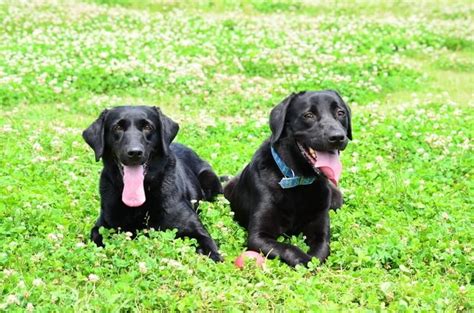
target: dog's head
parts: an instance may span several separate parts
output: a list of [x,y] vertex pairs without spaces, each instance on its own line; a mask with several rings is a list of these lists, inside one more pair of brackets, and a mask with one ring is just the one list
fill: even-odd
[[99,161],[105,152],[109,152],[120,163],[128,166],[145,165],[153,153],[161,153],[165,156],[168,152],[170,144],[175,137],[179,129],[179,125],[162,113],[160,109],[156,107],[140,106],[121,106],[108,110],[104,110],[100,115],[83,133],[83,138],[95,152],[96,161]]
[[169,145],[175,137],[179,129],[179,125],[162,113],[160,109],[156,107],[140,106],[121,106],[108,110],[104,110],[100,115],[83,133],[83,138],[95,152],[96,161],[99,161],[101,157],[107,156],[107,159],[113,159],[116,163],[123,177],[126,192],[128,182],[132,185],[141,180],[141,185],[143,185],[143,178],[146,173],[149,160],[155,156],[166,156],[169,152]]
[[331,156],[337,154],[347,146],[348,141],[352,139],[351,118],[351,112],[349,108],[337,92],[330,90],[315,92],[301,92],[297,94],[292,94],[285,99],[272,110],[270,117],[270,127],[272,131],[271,142],[273,145],[282,140],[290,141],[295,143],[304,157],[314,168],[319,167],[316,161],[328,163],[335,161],[336,156]]

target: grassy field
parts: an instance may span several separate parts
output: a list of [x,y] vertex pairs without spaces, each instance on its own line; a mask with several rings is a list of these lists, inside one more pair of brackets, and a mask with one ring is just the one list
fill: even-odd
[[[159,1],[0,1],[0,311],[77,312],[155,311],[408,311],[473,311],[474,295],[472,276],[474,270],[473,141],[474,131],[474,4],[470,1],[417,3],[401,1],[376,2],[340,1],[328,5],[323,1]],[[105,249],[95,247],[87,238],[99,211],[98,180],[101,164],[95,163],[93,153],[81,139],[81,133],[104,108],[124,104],[154,104],[182,125],[177,140],[192,147],[222,175],[233,175],[243,168],[262,141],[269,136],[268,117],[270,109],[292,91],[328,89],[337,89],[352,107],[354,139],[342,155],[344,169],[341,183],[346,203],[337,213],[332,212],[332,253],[325,265],[291,268],[276,260],[269,260],[265,271],[254,267],[238,271],[232,262],[244,249],[246,234],[232,219],[228,203],[222,196],[217,203],[200,205],[201,218],[217,242],[226,261],[218,264],[194,253],[193,240],[173,240],[174,232],[154,232],[130,241],[124,233],[107,236]],[[280,239],[305,247],[302,236]]]

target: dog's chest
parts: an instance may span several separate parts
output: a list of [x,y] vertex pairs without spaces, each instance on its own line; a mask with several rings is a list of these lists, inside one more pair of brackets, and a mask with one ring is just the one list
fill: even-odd
[[106,220],[109,225],[114,228],[121,228],[122,230],[129,231],[151,228],[151,227],[155,228],[159,227],[159,222],[161,219],[161,210],[160,206],[155,204],[151,196],[142,206],[134,208],[126,206],[122,202],[111,210],[106,210]]
[[304,224],[316,218],[329,209],[330,201],[330,191],[326,184],[316,183],[308,186],[299,186],[292,189],[283,190],[282,194],[281,209],[284,213],[288,224],[294,226]]

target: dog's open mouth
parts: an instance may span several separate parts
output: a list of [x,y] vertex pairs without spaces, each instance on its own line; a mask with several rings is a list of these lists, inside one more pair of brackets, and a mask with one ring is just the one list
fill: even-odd
[[319,169],[315,166],[317,162],[318,152],[312,148],[302,144],[298,143],[297,142],[298,147],[300,150],[300,151],[304,157],[317,173],[319,173]]
[[124,186],[122,194],[122,199],[123,203],[130,207],[137,207],[142,205],[146,200],[145,192],[144,187],[144,178],[146,174],[147,168],[147,164],[129,166],[119,163],[119,168],[122,175],[123,179]]
[[313,168],[316,173],[322,173],[332,182],[337,186],[342,169],[342,165],[339,156],[339,151],[335,150],[325,151],[319,151],[298,142],[297,143],[298,147],[300,151],[304,157]]

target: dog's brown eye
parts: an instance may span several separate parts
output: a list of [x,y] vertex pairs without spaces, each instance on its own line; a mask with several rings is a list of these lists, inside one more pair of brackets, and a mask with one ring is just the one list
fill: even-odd
[[303,115],[305,119],[310,119],[314,118],[314,114],[311,112],[307,112]]
[[117,124],[115,125],[114,125],[112,129],[114,132],[123,131],[123,127]]
[[341,110],[338,110],[337,112],[337,116],[340,117],[344,117],[345,115],[345,111]]
[[146,123],[143,127],[143,130],[146,131],[152,131],[152,129],[153,129],[151,125],[147,124]]

